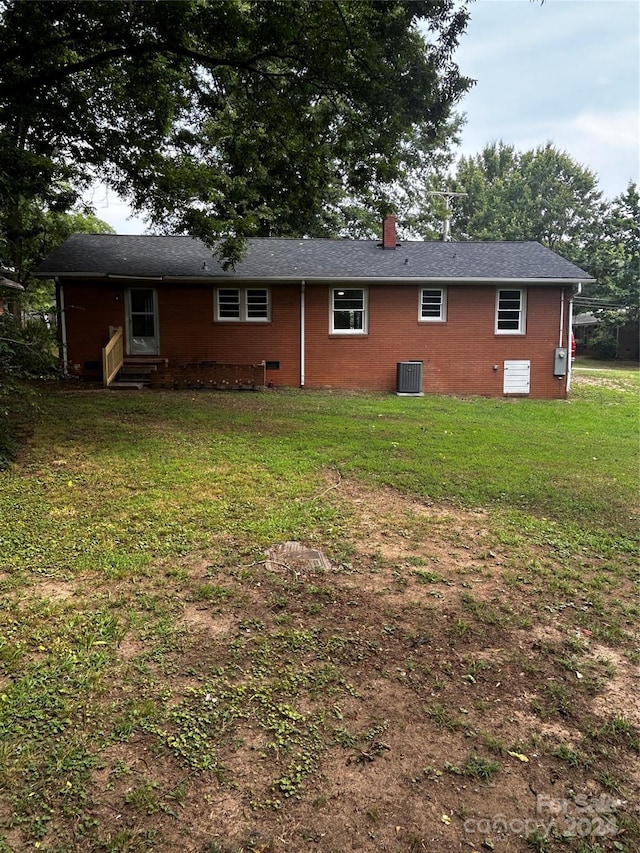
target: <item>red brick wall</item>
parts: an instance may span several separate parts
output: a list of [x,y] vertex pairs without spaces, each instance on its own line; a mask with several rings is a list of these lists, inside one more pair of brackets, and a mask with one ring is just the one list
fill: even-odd
[[[123,286],[109,283],[88,285],[73,281],[63,283],[64,297],[64,321],[66,326],[68,363],[71,372],[92,378],[101,378],[102,374],[101,362],[103,349],[109,338],[109,326],[125,326],[125,316],[124,291]],[[97,362],[101,366],[97,369],[89,369],[84,366],[86,362]],[[58,324],[58,335],[62,333],[62,323]]]
[[[525,335],[494,335],[496,289],[492,286],[452,285],[448,287],[447,323],[418,323],[418,285],[374,285],[369,288],[368,335],[329,335],[329,285],[306,284],[306,325],[305,387],[395,391],[397,362],[423,360],[423,388],[424,392],[503,396],[503,360],[526,359],[531,361],[531,397],[552,398],[565,396],[565,382],[553,377],[553,359],[559,336],[560,287],[528,287],[527,292],[527,331]],[[280,362],[280,369],[266,373],[275,385],[296,386],[300,385],[300,285],[271,285],[272,317],[269,323],[214,323],[214,289],[210,284],[193,286],[158,284],[160,354],[171,361],[183,362],[209,360],[236,363]],[[79,364],[81,375],[99,377],[101,373],[83,368],[86,361],[101,361],[101,349],[107,341],[109,325],[125,325],[125,293],[123,285],[64,283],[69,364]],[[565,346],[570,289],[565,288]]]
[[268,371],[267,381],[271,380],[277,385],[298,386],[300,381],[299,374],[300,297],[299,286],[282,285],[270,286],[272,309],[270,322],[234,323],[214,322],[214,287],[208,284],[202,286],[180,289],[166,286],[158,288],[160,339],[161,355],[181,362],[211,360],[222,362],[255,364],[263,361],[280,361],[280,370]]
[[[271,286],[272,314],[270,323],[214,323],[214,289],[212,285],[175,286],[159,284],[157,288],[160,356],[181,363],[206,360],[250,364],[266,361],[280,361],[280,370],[267,371],[267,379],[278,385],[298,386],[300,382],[299,363],[300,300],[299,286]],[[67,281],[64,285],[68,347],[68,359],[71,369],[88,378],[101,378],[101,370],[86,368],[86,362],[101,362],[102,347],[108,342],[108,325],[121,326],[125,329],[125,286],[108,284],[85,284]],[[141,287],[152,286],[141,281]]]
[[[553,377],[553,360],[559,337],[560,287],[529,287],[527,297],[527,331],[525,335],[494,335],[496,289],[492,286],[448,286],[447,323],[423,323],[418,321],[419,286],[415,285],[395,285],[391,287],[373,286],[369,288],[369,323],[367,336],[329,336],[329,287],[307,287],[307,329],[306,384],[310,387],[358,388],[393,391],[396,387],[396,370],[398,361],[423,360],[423,391],[427,392],[501,396],[503,392],[503,360],[531,360],[531,397],[553,398],[565,396],[565,382]],[[565,346],[568,314],[569,288],[565,294]]]

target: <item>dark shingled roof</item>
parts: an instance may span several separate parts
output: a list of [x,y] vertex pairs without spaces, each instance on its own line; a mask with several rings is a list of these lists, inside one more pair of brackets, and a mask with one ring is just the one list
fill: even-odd
[[39,278],[72,276],[93,277],[116,276],[200,280],[374,280],[395,281],[410,280],[534,280],[538,282],[573,282],[589,280],[592,276],[537,242],[435,242],[411,241],[399,243],[395,249],[382,249],[379,242],[332,239],[293,239],[261,238],[249,239],[246,257],[232,270],[224,271],[212,251],[200,241],[186,236],[143,236],[100,234],[74,234],[33,271]]

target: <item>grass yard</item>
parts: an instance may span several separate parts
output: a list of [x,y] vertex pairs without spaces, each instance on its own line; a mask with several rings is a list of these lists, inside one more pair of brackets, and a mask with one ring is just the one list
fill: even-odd
[[244,851],[441,853],[475,850],[593,853],[640,850],[640,744],[639,377],[637,371],[583,364],[576,369],[570,401],[497,400],[283,391],[261,393],[111,392],[65,384],[43,386],[16,463],[0,477],[0,850],[237,853]]

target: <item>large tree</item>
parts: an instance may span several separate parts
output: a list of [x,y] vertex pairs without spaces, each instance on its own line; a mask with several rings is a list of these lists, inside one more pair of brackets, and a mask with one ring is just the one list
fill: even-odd
[[448,188],[467,194],[456,199],[452,217],[452,235],[457,239],[496,240],[536,240],[577,263],[585,263],[589,256],[589,249],[602,217],[603,205],[595,174],[549,143],[533,150],[519,152],[512,146],[502,142],[489,144],[477,156],[461,158]]
[[37,290],[43,291],[42,283],[30,276],[32,267],[73,233],[113,233],[114,229],[96,216],[84,206],[66,211],[46,208],[41,199],[30,201],[21,198],[15,208],[15,216],[20,228],[14,231],[8,229],[0,230],[0,259],[7,259],[9,263],[3,268],[6,275],[26,288],[25,295],[20,301],[26,308],[37,307],[28,296]]
[[53,282],[32,277],[31,271],[38,261],[50,253],[73,233],[115,233],[113,228],[83,207],[66,212],[45,209],[35,202],[29,204],[22,202],[20,212],[20,220],[22,227],[19,236],[15,236],[12,244],[6,242],[0,233],[0,245],[4,250],[0,254],[11,259],[11,268],[5,268],[5,273],[24,286],[24,291],[18,294],[14,293],[12,299],[7,300],[17,314],[50,313],[55,299]]
[[456,114],[442,125],[437,137],[421,128],[416,128],[403,141],[398,154],[399,172],[389,180],[378,182],[366,187],[356,196],[345,192],[341,186],[335,186],[333,198],[328,197],[318,218],[316,227],[308,230],[309,236],[340,236],[355,239],[374,239],[380,237],[380,225],[383,217],[389,213],[396,215],[400,236],[408,238],[420,232],[425,184],[431,180],[436,182],[445,180],[449,170],[455,161],[455,146],[459,144],[459,135],[465,118]]
[[[471,82],[461,77],[451,58],[468,18],[465,4],[450,0],[191,0],[155,2],[85,0],[78,2],[0,0],[0,230],[20,232],[20,204],[37,198],[46,209],[66,209],[87,184],[99,178],[147,215],[158,229],[192,233],[212,242],[218,235],[305,234],[321,229],[323,205],[339,196],[359,197],[394,181],[402,169],[407,141],[412,133],[434,142]],[[225,257],[236,258],[241,240],[225,242]]]
[[640,196],[637,184],[630,182],[625,192],[617,196],[606,207],[600,229],[590,248],[589,268],[598,281],[576,301],[585,308],[597,312],[608,327],[638,322],[640,311]]

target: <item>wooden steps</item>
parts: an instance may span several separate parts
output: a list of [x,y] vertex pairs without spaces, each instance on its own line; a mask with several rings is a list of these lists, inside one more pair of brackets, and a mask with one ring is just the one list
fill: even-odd
[[157,357],[126,357],[116,379],[109,384],[109,389],[118,390],[141,390],[151,386],[151,375],[161,366],[166,364],[166,359]]
[[107,390],[113,390],[117,391],[124,390],[142,390],[146,387],[150,387],[150,383],[138,382],[139,381],[119,380],[117,379],[110,383]]

